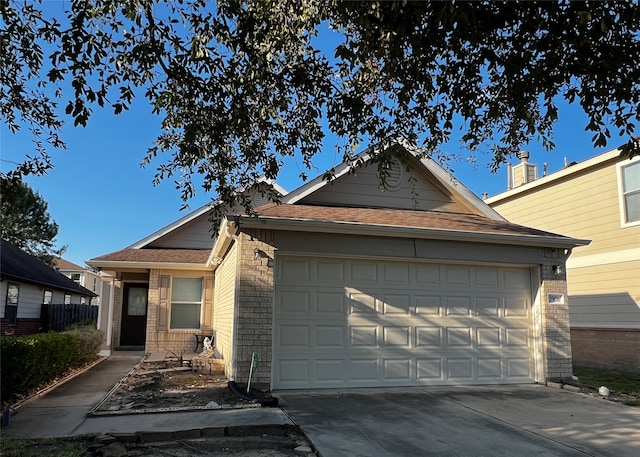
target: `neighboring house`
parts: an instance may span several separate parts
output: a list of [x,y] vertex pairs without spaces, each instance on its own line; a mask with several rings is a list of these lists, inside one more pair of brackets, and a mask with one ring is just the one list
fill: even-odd
[[[580,163],[572,163],[561,170],[539,178],[533,165],[523,156],[523,163],[513,167],[508,190],[485,201],[510,221],[564,234],[574,237],[592,239],[591,245],[576,247],[567,264],[573,360],[579,365],[640,371],[640,157],[631,159],[620,157],[620,150],[612,150]],[[523,168],[530,169],[529,178],[523,179]]]
[[102,281],[100,272],[96,272],[61,258],[55,258],[55,267],[59,272],[68,277],[78,284],[99,295],[91,299],[91,305],[100,305],[100,292],[102,288]]
[[94,292],[88,290],[44,263],[2,239],[0,255],[0,296],[3,301],[0,315],[1,331],[3,335],[11,334],[20,335],[37,333],[42,329],[41,310],[43,304],[59,304],[64,303],[79,304],[96,296]]
[[[367,150],[359,156],[365,164],[351,174],[346,163],[335,168],[335,180],[328,182],[319,177],[283,197],[282,204],[267,204],[256,208],[257,217],[232,211],[222,222],[216,240],[199,237],[206,223],[204,213],[124,250],[90,260],[89,265],[116,272],[122,285],[114,306],[114,327],[123,329],[113,345],[140,344],[148,351],[193,351],[193,334],[215,334],[216,354],[224,359],[226,376],[241,382],[248,378],[253,352],[259,360],[252,382],[274,389],[546,382],[550,378],[568,378],[572,373],[565,277],[557,272],[564,270],[567,251],[589,242],[509,223],[431,160],[418,160],[413,147],[397,142],[391,146],[399,158],[392,163],[384,192],[379,186],[376,166],[368,166]],[[137,332],[128,325],[138,316]]]

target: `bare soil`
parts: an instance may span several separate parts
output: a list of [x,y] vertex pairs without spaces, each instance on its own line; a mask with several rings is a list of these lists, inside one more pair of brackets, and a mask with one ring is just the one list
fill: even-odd
[[253,402],[241,399],[229,391],[227,379],[221,374],[203,374],[186,367],[179,366],[176,362],[169,361],[154,363],[140,363],[95,409],[94,414],[112,414],[169,410],[237,408],[257,407]]

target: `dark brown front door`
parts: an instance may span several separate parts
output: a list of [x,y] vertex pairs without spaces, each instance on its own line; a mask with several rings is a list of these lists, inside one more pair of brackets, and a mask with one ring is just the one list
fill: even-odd
[[123,301],[122,318],[120,342],[120,346],[144,346],[146,334],[147,306],[148,286],[145,284],[125,284],[123,288]]

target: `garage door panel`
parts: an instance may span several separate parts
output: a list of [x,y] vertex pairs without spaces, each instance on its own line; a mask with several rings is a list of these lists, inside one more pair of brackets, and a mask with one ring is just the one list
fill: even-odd
[[383,379],[386,381],[391,381],[404,383],[412,381],[411,371],[411,359],[407,358],[401,359],[385,359],[383,362]]
[[[417,263],[304,258],[286,265],[288,270],[277,272],[274,314],[274,388],[311,388],[509,383],[531,382],[533,371],[530,274],[528,269],[425,264]],[[294,266],[308,272],[309,280],[292,280]],[[280,255],[276,264],[280,268]]]
[[415,327],[416,340],[415,338],[416,344],[415,343],[416,348],[438,348],[442,346],[442,333],[444,329],[438,326],[438,327]]
[[378,372],[378,357],[372,357],[370,358],[355,358],[348,360],[348,380],[351,384],[354,381],[358,381],[357,386],[361,383],[377,383],[379,379]]
[[371,325],[369,326],[350,326],[350,346],[354,348],[378,348],[378,325]]
[[436,315],[440,315],[441,303],[441,297],[434,295],[414,295],[414,311],[416,315],[426,315],[431,316]]
[[278,309],[277,311],[282,314],[297,313],[308,314],[310,310],[311,293],[305,291],[287,290],[278,292],[280,295],[276,301]]
[[444,374],[443,370],[444,360],[443,358],[419,358],[417,361],[417,381],[425,381],[427,382],[444,381]]
[[478,376],[477,374],[478,379],[500,379],[503,377],[502,360],[501,358],[479,358],[477,364]]
[[459,382],[463,381],[466,383],[473,383],[474,379],[473,374],[473,359],[469,357],[451,357],[446,359],[447,369],[447,380],[454,380]]
[[408,315],[410,314],[411,300],[411,296],[408,294],[383,294],[381,298],[381,306],[380,306],[382,314],[397,314]]
[[346,347],[345,340],[346,342],[346,330],[344,325],[315,325],[315,343],[317,348],[336,349],[336,348],[345,349]]
[[410,344],[411,336],[411,330],[409,326],[403,327],[398,327],[385,326],[383,329],[383,347],[400,347],[409,348]]
[[348,298],[349,314],[357,315],[358,314],[363,314],[376,315],[376,297],[363,293],[355,292],[348,292]]

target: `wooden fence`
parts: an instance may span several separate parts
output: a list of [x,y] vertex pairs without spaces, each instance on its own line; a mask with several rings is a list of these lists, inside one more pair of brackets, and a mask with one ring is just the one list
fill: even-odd
[[41,312],[42,326],[44,332],[53,331],[64,331],[71,325],[77,323],[90,320],[97,322],[99,306],[84,304],[43,304]]

